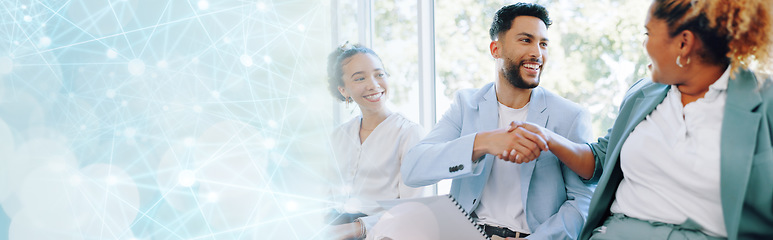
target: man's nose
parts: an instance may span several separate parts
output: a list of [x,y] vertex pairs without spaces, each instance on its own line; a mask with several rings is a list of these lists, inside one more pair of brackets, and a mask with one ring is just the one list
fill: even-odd
[[532,45],[529,49],[529,53],[530,57],[539,59],[542,55],[543,54],[542,49],[539,45],[539,43]]

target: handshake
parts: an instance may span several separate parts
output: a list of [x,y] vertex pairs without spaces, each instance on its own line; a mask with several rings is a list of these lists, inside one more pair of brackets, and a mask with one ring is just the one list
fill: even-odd
[[488,153],[494,155],[503,160],[518,163],[526,163],[534,160],[539,157],[542,151],[548,151],[551,140],[552,132],[534,124],[526,122],[513,121],[506,129],[499,129],[489,132],[488,139]]

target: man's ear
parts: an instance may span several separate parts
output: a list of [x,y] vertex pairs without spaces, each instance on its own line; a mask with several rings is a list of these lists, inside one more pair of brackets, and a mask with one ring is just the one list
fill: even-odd
[[498,45],[498,41],[495,40],[490,43],[490,52],[491,56],[495,58],[496,59],[500,58]]

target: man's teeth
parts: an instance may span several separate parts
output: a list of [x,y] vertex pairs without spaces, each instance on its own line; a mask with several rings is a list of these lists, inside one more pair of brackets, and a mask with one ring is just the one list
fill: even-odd
[[537,64],[524,64],[523,66],[527,68],[535,70],[539,70],[539,65]]

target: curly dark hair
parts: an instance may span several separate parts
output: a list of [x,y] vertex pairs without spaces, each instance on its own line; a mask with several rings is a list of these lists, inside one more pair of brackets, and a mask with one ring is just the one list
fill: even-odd
[[537,4],[520,2],[512,5],[505,6],[498,10],[495,15],[489,31],[491,40],[494,41],[498,38],[500,34],[509,30],[512,26],[513,19],[519,16],[532,16],[541,19],[545,24],[547,28],[552,24],[547,11],[543,6]]
[[692,31],[705,45],[703,49],[698,50],[699,55],[705,62],[721,65],[730,64],[733,70],[749,67],[748,64],[754,61],[758,62],[763,71],[768,70],[773,63],[773,12],[773,4],[768,0],[749,0],[745,1],[729,0],[702,0],[698,1],[688,0],[654,0],[653,17],[667,21],[671,37],[685,30]]
[[381,61],[380,57],[372,50],[359,44],[350,44],[347,42],[333,50],[328,56],[328,88],[333,97],[341,101],[345,101],[347,99],[339,92],[338,87],[344,87],[343,76],[343,72],[342,67],[349,58],[357,54],[363,53],[364,54],[369,54],[376,57],[380,61]]

